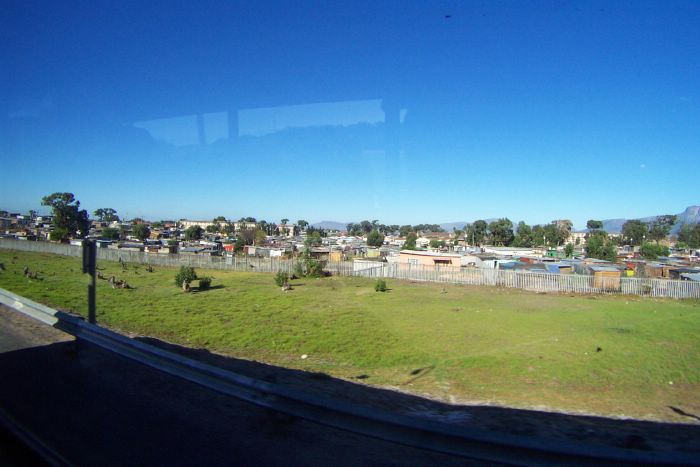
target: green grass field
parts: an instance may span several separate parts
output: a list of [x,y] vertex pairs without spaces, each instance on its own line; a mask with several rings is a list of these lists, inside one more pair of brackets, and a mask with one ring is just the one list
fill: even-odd
[[[127,280],[134,290],[112,289],[105,280],[97,280],[98,323],[125,332],[152,336],[193,347],[203,347],[218,353],[350,379],[366,374],[363,382],[461,403],[481,403],[685,422],[694,420],[674,414],[669,405],[700,416],[700,302],[629,297],[575,296],[539,294],[511,289],[422,284],[390,280],[388,293],[376,293],[372,279],[337,277],[294,280],[292,291],[282,293],[270,274],[197,270],[200,275],[214,276],[211,290],[186,294],[174,285],[175,269],[159,268],[149,274],[143,265],[130,264],[125,272],[118,263],[98,262],[102,274]],[[54,307],[86,313],[86,284],[79,259],[52,255],[0,250],[0,260],[7,269],[0,272],[0,287]],[[21,274],[25,266],[39,273],[41,280],[29,280]]]

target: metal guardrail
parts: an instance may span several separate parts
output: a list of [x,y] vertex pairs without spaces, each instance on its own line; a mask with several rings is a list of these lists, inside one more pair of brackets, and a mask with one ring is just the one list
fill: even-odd
[[700,459],[687,453],[642,451],[554,440],[546,440],[486,431],[379,410],[348,402],[306,393],[283,386],[266,382],[235,373],[134,340],[101,327],[87,323],[83,319],[45,306],[0,288],[0,303],[98,346],[154,368],[214,390],[273,410],[339,429],[408,446],[462,457],[468,459],[493,463],[520,465],[610,465],[635,464],[700,465]]

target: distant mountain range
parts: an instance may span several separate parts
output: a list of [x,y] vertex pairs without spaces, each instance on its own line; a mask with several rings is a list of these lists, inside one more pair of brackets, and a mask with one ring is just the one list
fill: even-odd
[[[688,206],[682,213],[677,214],[677,221],[671,232],[675,234],[679,231],[681,225],[685,223],[691,224],[700,223],[700,205]],[[623,224],[629,219],[623,218],[603,220],[603,229],[609,233],[621,233]],[[341,231],[346,229],[347,223],[343,223],[334,221],[320,221],[311,225],[317,228],[332,229]],[[469,222],[465,221],[461,222],[456,222],[440,223],[442,229],[448,232],[452,232],[454,228],[461,229]],[[660,215],[638,218],[644,222],[651,222]],[[488,223],[497,220],[497,218],[484,219]],[[518,222],[513,221],[515,225]]]
[[[677,214],[677,220],[670,232],[674,234],[678,232],[682,224],[687,223],[689,224],[700,223],[700,206],[688,206],[682,213]],[[623,224],[629,219],[621,218],[616,219],[611,219],[603,220],[603,229],[609,233],[621,233]],[[650,222],[656,219],[659,215],[639,218],[642,222]]]

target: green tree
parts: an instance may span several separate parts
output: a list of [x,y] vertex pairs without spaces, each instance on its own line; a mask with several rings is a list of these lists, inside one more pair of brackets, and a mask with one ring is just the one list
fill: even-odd
[[359,223],[362,233],[367,234],[372,231],[374,227],[372,223],[368,220],[364,220]]
[[305,231],[309,223],[305,220],[300,219],[300,220],[297,221],[297,224],[299,228],[301,231]]
[[182,287],[185,283],[189,285],[190,283],[198,278],[194,268],[189,266],[181,266],[178,272],[175,277],[175,283],[178,287]]
[[307,233],[306,240],[305,238],[304,244],[306,248],[309,248],[322,245],[321,235],[320,231],[316,230],[312,231]]
[[668,256],[670,250],[665,246],[648,242],[644,242],[640,247],[640,255],[644,258],[650,260],[656,259],[660,256]]
[[567,243],[564,249],[565,256],[568,258],[569,258],[573,255],[574,249],[574,245],[571,243]]
[[590,235],[587,242],[586,251],[587,257],[601,259],[609,261],[615,261],[617,258],[617,249],[614,243],[604,231],[599,231]]
[[690,224],[684,223],[681,227],[678,236],[678,241],[687,244],[689,248],[695,249],[700,248],[700,223],[696,224]]
[[184,233],[185,240],[189,241],[200,240],[204,232],[200,225],[194,225],[187,228]]
[[254,245],[255,241],[255,238],[257,229],[241,229],[238,234],[239,238],[242,238],[246,246],[247,245]]
[[379,230],[374,229],[368,234],[367,239],[367,245],[375,247],[381,247],[384,242],[385,236],[378,231]]
[[234,229],[232,224],[227,222],[228,223],[223,224],[222,228],[221,229],[221,233],[224,235],[229,236],[234,233]]
[[412,226],[410,225],[403,225],[399,227],[399,236],[405,238],[407,237],[412,230]]
[[532,246],[544,246],[546,243],[546,233],[544,227],[541,225],[534,225],[531,232]]
[[113,240],[117,240],[120,238],[120,234],[118,229],[112,228],[106,228],[102,230],[101,234],[101,238],[106,239]]
[[532,232],[532,228],[524,222],[522,221],[518,223],[517,232],[513,241],[513,245],[517,247],[533,247]]
[[266,239],[266,235],[264,231],[260,229],[256,229],[255,231],[255,235],[254,240],[256,245],[262,245],[265,243]]
[[149,227],[145,224],[138,224],[134,226],[132,230],[132,234],[141,241],[143,241],[150,237],[150,231]]
[[556,245],[558,246],[566,242],[570,236],[573,224],[570,220],[566,219],[560,219],[551,222],[555,227],[555,234],[556,232],[555,241]]
[[599,220],[592,220],[592,219],[587,221],[587,229],[591,232],[598,230],[602,230],[603,226],[603,222]]
[[96,216],[99,221],[103,222],[107,222],[120,221],[118,214],[117,216],[117,211],[112,208],[99,208],[93,212],[93,215]]
[[657,242],[667,237],[676,221],[676,215],[663,215],[658,217],[649,224],[649,229],[648,238]]
[[641,245],[644,241],[648,233],[648,228],[646,224],[639,220],[627,220],[622,227],[622,235],[624,242],[630,245]]
[[403,246],[404,249],[409,250],[415,250],[416,246],[417,236],[415,232],[411,232],[407,234],[405,242]]
[[53,215],[53,225],[54,229],[51,235],[53,240],[64,240],[71,236],[75,236],[84,237],[89,231],[90,225],[90,221],[86,210],[80,210],[80,202],[76,199],[72,193],[62,192],[57,192],[42,198],[42,205],[51,207]]
[[512,222],[507,218],[502,218],[498,220],[491,222],[488,226],[491,241],[494,245],[505,246],[509,246],[512,242],[514,238]]
[[477,220],[473,223],[465,226],[466,235],[466,239],[469,244],[473,246],[481,245],[484,241],[488,232],[488,224],[483,220]]

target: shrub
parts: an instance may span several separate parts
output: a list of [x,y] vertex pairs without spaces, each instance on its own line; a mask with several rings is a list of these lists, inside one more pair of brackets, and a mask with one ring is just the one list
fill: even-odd
[[303,265],[301,261],[297,261],[294,265],[293,270],[293,275],[297,277],[304,277],[305,273]]
[[289,278],[289,275],[285,272],[279,271],[275,276],[275,282],[277,286],[281,287],[288,282]]
[[197,279],[197,275],[193,267],[187,266],[181,266],[179,271],[175,277],[175,282],[178,287],[182,287],[183,283],[189,284],[193,281]]
[[387,285],[385,280],[383,279],[378,279],[376,282],[374,287],[376,292],[385,292],[387,289]]
[[199,290],[206,290],[210,288],[212,279],[211,277],[205,277],[198,278],[199,282]]
[[650,243],[643,243],[640,247],[640,253],[643,258],[652,260],[656,259],[660,256],[668,256],[669,251],[668,247],[662,245]]
[[314,260],[308,260],[307,265],[306,277],[318,278],[323,276],[323,265],[320,261]]

